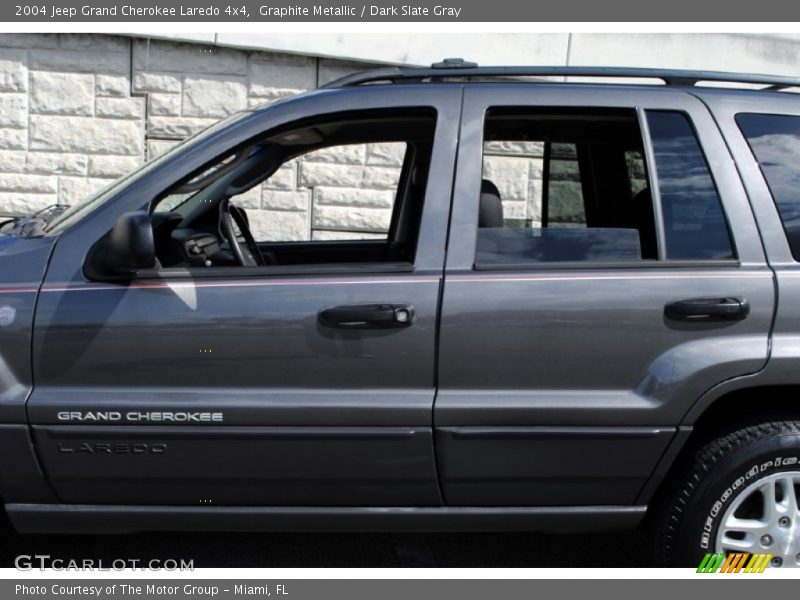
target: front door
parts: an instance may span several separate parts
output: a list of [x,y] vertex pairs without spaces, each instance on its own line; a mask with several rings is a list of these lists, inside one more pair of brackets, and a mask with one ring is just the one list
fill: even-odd
[[[346,91],[290,101],[249,117],[205,143],[209,150],[189,148],[61,234],[39,301],[34,339],[35,388],[28,404],[35,445],[56,494],[64,503],[182,505],[363,506],[433,506],[441,504],[434,463],[431,422],[434,393],[435,335],[456,139],[460,90],[399,93],[377,88],[352,95]],[[161,268],[125,282],[86,279],[82,262],[120,213],[145,206],[151,211]],[[214,220],[222,211],[204,209],[222,198],[245,219],[263,258],[259,266],[240,266]],[[250,169],[237,176],[223,175],[245,139],[248,157],[265,151],[277,161],[264,182]]]
[[587,90],[577,86],[495,86],[467,90],[442,308],[439,390],[435,407],[436,444],[445,502],[450,505],[632,505],[693,402],[712,386],[727,379],[757,371],[767,360],[769,327],[774,305],[773,283],[745,195],[720,134],[702,103],[682,91]]

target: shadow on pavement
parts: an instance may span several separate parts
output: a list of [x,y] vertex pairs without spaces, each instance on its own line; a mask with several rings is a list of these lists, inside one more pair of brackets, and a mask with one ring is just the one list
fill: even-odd
[[195,567],[537,567],[646,567],[649,560],[645,537],[641,532],[607,534],[565,535],[526,533],[164,533],[151,533],[127,535],[21,535],[15,532],[4,515],[0,524],[0,566],[13,567],[17,555],[48,555],[52,558],[69,559],[102,559],[107,566],[115,559],[193,559]]

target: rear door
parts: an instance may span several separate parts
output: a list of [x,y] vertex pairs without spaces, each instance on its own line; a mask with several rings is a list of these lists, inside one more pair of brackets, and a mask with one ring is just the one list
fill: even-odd
[[[35,389],[27,405],[37,451],[59,500],[66,503],[179,505],[428,506],[441,504],[432,449],[431,413],[434,394],[435,336],[456,141],[460,89],[409,88],[404,92],[379,87],[327,93],[278,105],[261,115],[247,118],[201,146],[178,155],[61,235],[40,296],[34,338]],[[380,110],[390,120],[394,112],[420,109],[436,115],[428,178],[418,176],[423,212],[414,258],[362,264],[287,264],[271,267],[233,267],[213,275],[203,267],[171,270],[125,283],[87,280],[81,268],[89,247],[109,229],[119,214],[148,205],[181,179],[246,140],[292,123]],[[271,179],[262,191],[263,202],[284,201],[277,209],[250,211],[250,228],[275,241],[305,218],[287,201],[312,194]],[[327,309],[354,306],[396,305],[409,308],[398,326],[358,328],[320,318]],[[326,169],[342,178],[378,180],[393,168],[388,161],[343,151],[326,157],[329,162],[355,156],[362,162]],[[368,216],[376,212],[359,199],[391,198],[391,190],[338,190],[343,201],[314,204],[319,212]],[[323,162],[293,172],[295,185],[311,185]]]
[[439,472],[447,505],[633,505],[689,407],[703,392],[723,380],[759,370],[767,359],[769,327],[775,301],[771,271],[767,268],[754,221],[732,160],[711,118],[700,101],[682,91],[547,85],[536,87],[485,84],[466,91],[442,310],[439,387],[434,413]]

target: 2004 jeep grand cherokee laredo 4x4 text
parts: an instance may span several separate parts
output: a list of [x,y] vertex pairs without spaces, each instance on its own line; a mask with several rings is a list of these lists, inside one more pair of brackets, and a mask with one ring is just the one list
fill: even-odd
[[[492,68],[452,60],[426,69],[387,68],[349,76],[323,89],[233,115],[79,205],[12,220],[0,236],[0,489],[11,523],[20,531],[254,530],[600,530],[653,524],[658,559],[665,564],[697,564],[705,552],[772,552],[774,565],[800,565],[800,99],[789,90],[800,79],[701,72],[589,68]],[[271,226],[280,211],[246,211],[253,190],[276,189],[308,167],[307,156],[340,163],[365,148],[381,159],[339,169],[351,192],[303,191],[310,204],[306,230]],[[323,231],[332,205],[357,220],[371,218],[357,184],[371,178],[394,182],[384,195],[385,229],[371,232]],[[511,197],[525,185],[540,187],[525,205]],[[748,83],[755,89],[725,89],[725,82]],[[542,76],[581,76],[568,82]],[[250,226],[257,212],[268,219]]]

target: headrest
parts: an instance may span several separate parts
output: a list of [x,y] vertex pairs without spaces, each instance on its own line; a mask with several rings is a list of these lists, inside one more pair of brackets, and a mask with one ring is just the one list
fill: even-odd
[[482,179],[481,184],[481,194],[491,194],[496,196],[500,199],[500,194],[499,190],[495,184],[490,180],[486,179]]
[[489,180],[483,179],[481,183],[481,190],[479,210],[479,228],[502,228],[504,224],[502,200],[497,186]]

